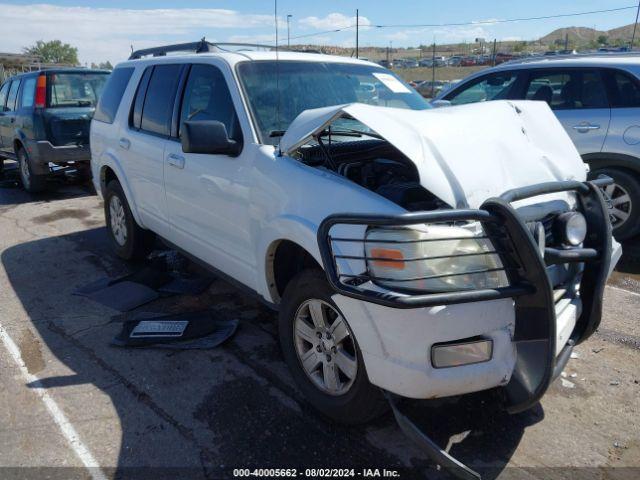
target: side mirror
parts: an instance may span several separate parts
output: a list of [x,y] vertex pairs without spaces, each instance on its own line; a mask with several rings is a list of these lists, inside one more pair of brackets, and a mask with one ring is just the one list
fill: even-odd
[[182,149],[184,153],[213,154],[220,154],[232,156],[238,156],[242,148],[242,144],[229,138],[225,125],[222,122],[210,120],[204,120],[200,121],[186,121],[182,124],[181,137]]
[[435,100],[429,103],[435,108],[449,107],[452,105],[450,101],[441,99],[439,100]]

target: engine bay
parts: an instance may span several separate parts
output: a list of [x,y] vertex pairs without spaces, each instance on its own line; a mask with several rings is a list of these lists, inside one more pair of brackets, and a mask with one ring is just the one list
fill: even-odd
[[423,187],[419,181],[419,175],[414,163],[409,160],[387,141],[380,139],[330,142],[303,146],[298,150],[300,160],[307,165],[327,168],[357,184],[384,197],[409,211],[434,210],[449,207]]

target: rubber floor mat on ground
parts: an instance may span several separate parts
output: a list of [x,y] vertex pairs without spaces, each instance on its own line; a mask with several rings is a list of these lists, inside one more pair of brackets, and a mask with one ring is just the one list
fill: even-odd
[[218,319],[209,311],[202,311],[179,314],[175,314],[158,316],[154,313],[141,312],[134,319],[123,322],[122,330],[112,341],[113,345],[123,347],[146,347],[172,349],[209,349],[217,347],[232,336],[236,331],[239,321],[235,319]]

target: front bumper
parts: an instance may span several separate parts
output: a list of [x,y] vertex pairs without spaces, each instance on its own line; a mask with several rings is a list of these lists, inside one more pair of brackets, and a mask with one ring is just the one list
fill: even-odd
[[[335,301],[349,322],[360,345],[369,377],[373,383],[400,395],[419,398],[460,394],[503,385],[508,410],[515,412],[528,408],[538,401],[569,358],[572,347],[589,337],[600,324],[604,286],[611,269],[612,247],[611,229],[605,203],[599,188],[608,181],[604,179],[585,183],[574,181],[552,182],[509,191],[500,197],[487,200],[479,210],[456,210],[412,213],[395,216],[365,215],[333,215],[323,221],[318,232],[318,241],[328,281],[336,291]],[[498,250],[510,284],[504,288],[419,295],[387,291],[375,287],[367,275],[344,274],[339,267],[340,254],[334,252],[334,242],[365,242],[356,238],[331,237],[331,230],[337,225],[382,226],[403,226],[428,223],[446,223],[456,221],[479,221]],[[582,248],[544,252],[549,262],[583,263],[582,278],[573,303],[557,313],[553,289],[546,270],[547,266],[529,230],[512,206],[512,202],[535,196],[564,191],[575,191],[587,222],[588,235]],[[437,370],[431,367],[428,357],[431,343],[479,336],[493,339],[494,355],[489,362]]]

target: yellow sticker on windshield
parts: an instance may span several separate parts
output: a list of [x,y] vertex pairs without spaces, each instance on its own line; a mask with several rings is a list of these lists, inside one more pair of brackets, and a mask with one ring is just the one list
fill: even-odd
[[393,75],[385,73],[373,73],[374,76],[379,80],[388,88],[395,93],[411,93],[411,91],[395,77]]

